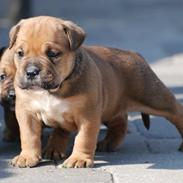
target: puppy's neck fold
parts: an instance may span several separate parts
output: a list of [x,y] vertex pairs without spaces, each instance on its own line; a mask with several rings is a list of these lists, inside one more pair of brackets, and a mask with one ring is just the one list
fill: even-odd
[[81,82],[81,80],[83,81],[85,79],[86,75],[85,71],[86,69],[86,64],[83,60],[83,56],[82,51],[81,49],[78,49],[75,56],[75,61],[74,66],[71,72],[65,79],[61,84],[60,86],[59,93],[62,97],[68,97],[73,95],[79,92],[80,90],[78,88]]
[[82,71],[82,56],[83,58],[81,51],[79,50],[76,52],[74,65],[73,69],[70,74],[66,77],[64,81],[75,79],[76,79],[76,77],[80,76],[80,75]]

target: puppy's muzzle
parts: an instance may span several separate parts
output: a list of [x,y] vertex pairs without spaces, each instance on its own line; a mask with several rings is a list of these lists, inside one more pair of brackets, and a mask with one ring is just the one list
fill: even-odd
[[33,80],[37,78],[39,76],[40,70],[38,67],[39,66],[31,65],[33,64],[29,65],[28,66],[26,69],[26,74],[27,80]]
[[7,99],[8,105],[10,110],[13,111],[15,110],[15,101],[16,97],[15,90],[14,89],[10,89],[8,92]]

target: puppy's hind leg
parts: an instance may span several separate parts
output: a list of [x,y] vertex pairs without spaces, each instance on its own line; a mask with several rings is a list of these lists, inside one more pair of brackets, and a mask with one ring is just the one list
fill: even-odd
[[[143,109],[139,111],[142,112],[149,114],[165,117],[168,120],[176,127],[180,134],[183,139],[183,106],[177,102],[175,98],[171,92],[160,82],[160,81],[156,83],[156,85],[152,82],[153,83],[149,83],[154,87],[149,88],[145,88],[141,96],[144,96],[138,98],[138,103],[142,104],[140,106],[140,108]],[[183,151],[183,143],[179,149]]]
[[126,134],[127,130],[127,114],[121,114],[123,115],[119,116],[106,124],[108,129],[107,128],[107,133],[104,139],[98,142],[97,147],[97,151],[104,152],[106,152],[115,151],[118,146],[120,145],[124,138]]
[[[160,116],[162,116],[169,120],[172,124],[176,126],[177,129],[182,137],[183,139],[183,106],[177,102],[174,96],[155,74],[145,62],[141,62],[144,63],[139,66],[140,67],[135,67],[136,69],[136,75],[138,75],[138,83],[134,83],[134,81],[136,81],[134,77],[132,78],[132,82],[128,82],[130,90],[127,91],[131,91],[133,92],[128,92],[129,98],[133,103],[133,105],[129,104],[129,110],[131,106],[135,106],[138,107],[131,110],[132,111],[137,111],[149,114]],[[183,149],[183,145],[181,145],[180,149],[182,150]]]

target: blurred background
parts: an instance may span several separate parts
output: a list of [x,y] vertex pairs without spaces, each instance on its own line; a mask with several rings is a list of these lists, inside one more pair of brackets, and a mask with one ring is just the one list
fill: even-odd
[[173,55],[183,51],[183,0],[91,0],[47,0],[0,0],[0,46],[8,43],[8,35],[7,33],[10,27],[20,19],[32,16],[47,15],[60,17],[74,21],[85,29],[87,33],[87,37],[84,43],[91,44],[97,44],[135,50],[141,53],[150,63],[154,62],[158,59]]
[[10,28],[21,19],[33,16],[46,15],[59,17],[71,20],[83,27],[87,34],[85,44],[95,44],[134,50],[143,55],[156,73],[163,81],[174,93],[179,100],[183,102],[183,53],[183,0],[74,0],[0,0],[0,46],[8,45],[8,33]]

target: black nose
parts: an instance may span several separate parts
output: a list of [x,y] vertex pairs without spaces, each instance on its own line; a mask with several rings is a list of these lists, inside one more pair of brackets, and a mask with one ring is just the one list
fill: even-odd
[[14,90],[10,90],[8,93],[8,100],[14,100],[16,96],[15,93],[15,91]]
[[33,65],[31,65],[27,67],[26,72],[27,79],[32,80],[36,78],[36,76],[38,76],[40,71],[41,70],[37,67]]

